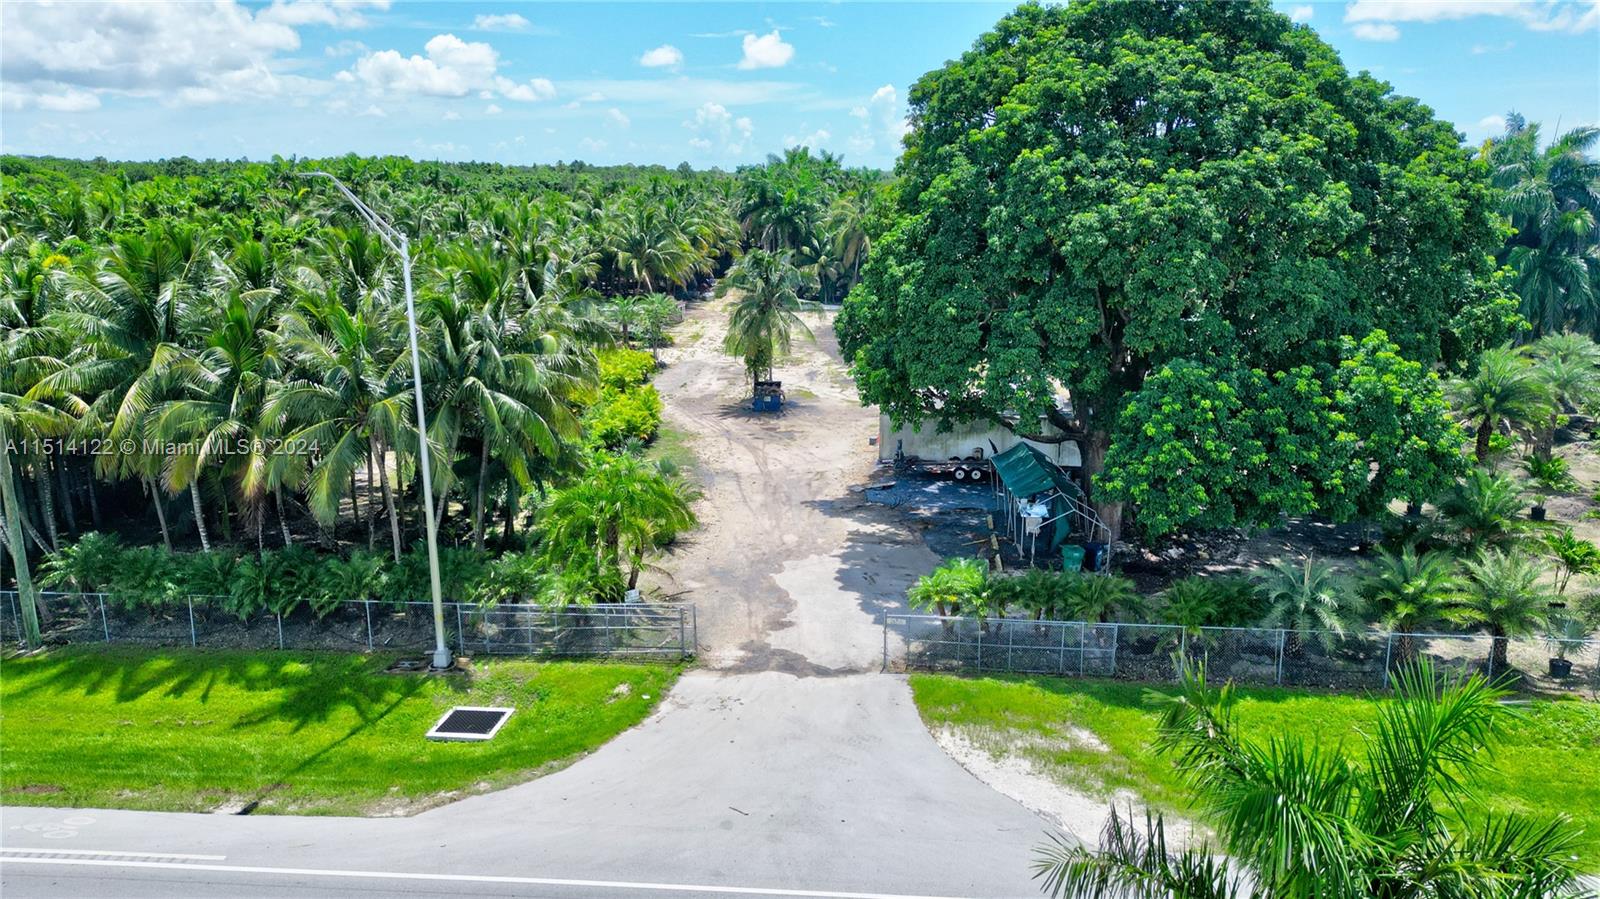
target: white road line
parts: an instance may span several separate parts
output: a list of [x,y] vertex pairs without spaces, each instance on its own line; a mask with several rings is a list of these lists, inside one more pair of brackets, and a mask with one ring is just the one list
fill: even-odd
[[0,865],[27,864],[112,867],[294,876],[432,881],[497,884],[582,887],[599,889],[671,892],[691,892],[759,896],[804,897],[808,899],[959,899],[951,897],[815,890],[593,880],[479,875],[369,871],[252,866],[103,860],[99,859],[58,859],[20,857],[0,859]]
[[45,848],[34,848],[6,846],[0,848],[0,854],[9,853],[28,853],[61,855],[106,856],[160,859],[180,859],[200,861],[221,861],[227,859],[226,855],[213,855],[170,853],[160,853],[125,851],[74,849],[49,847]]

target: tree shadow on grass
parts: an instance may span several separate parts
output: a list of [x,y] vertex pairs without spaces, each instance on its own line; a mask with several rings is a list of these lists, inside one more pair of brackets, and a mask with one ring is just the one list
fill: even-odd
[[[364,723],[376,720],[374,709],[387,711],[422,690],[426,681],[422,676],[388,675],[381,671],[387,659],[337,653],[213,653],[186,651],[143,652],[121,650],[59,653],[27,661],[26,684],[7,690],[13,698],[112,694],[116,703],[130,703],[153,694],[169,699],[190,699],[203,705],[210,703],[218,686],[249,694],[243,701],[253,709],[234,723],[234,728],[248,728],[276,720],[291,722],[294,733],[328,720],[345,708],[355,713]],[[462,693],[468,686],[451,676],[442,680],[450,690]]]

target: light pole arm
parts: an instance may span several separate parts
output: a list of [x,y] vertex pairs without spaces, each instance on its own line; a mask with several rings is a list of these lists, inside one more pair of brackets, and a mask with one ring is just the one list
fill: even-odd
[[430,452],[422,384],[417,320],[414,303],[412,279],[412,264],[407,237],[369,207],[337,178],[325,172],[307,172],[301,176],[327,178],[352,205],[360,216],[401,259],[413,377],[413,383],[419,445],[419,465],[421,477],[435,640],[432,662],[434,669],[445,669],[453,666],[454,660],[446,642],[437,543],[437,525],[433,501]]

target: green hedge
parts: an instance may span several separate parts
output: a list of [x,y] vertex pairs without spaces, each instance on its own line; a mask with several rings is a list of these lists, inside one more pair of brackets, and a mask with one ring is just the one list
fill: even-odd
[[597,357],[601,387],[621,390],[642,385],[650,379],[657,367],[650,353],[626,348],[613,348],[599,351]]
[[589,443],[594,447],[614,450],[631,441],[646,443],[655,437],[662,421],[662,404],[659,394],[653,385],[646,384],[626,389],[604,387],[600,398],[584,415],[584,424]]
[[[48,589],[108,594],[113,605],[129,610],[156,609],[183,602],[186,596],[218,597],[225,610],[243,619],[264,611],[288,615],[305,605],[320,618],[345,601],[373,600],[394,603],[427,601],[431,595],[425,547],[419,542],[395,564],[389,555],[358,550],[344,557],[296,547],[242,554],[227,550],[175,554],[158,547],[126,547],[113,536],[91,533],[48,557],[42,568],[41,585]],[[471,549],[440,547],[441,586],[445,599],[484,604],[530,602],[537,598],[546,574],[544,564],[531,554],[508,554],[495,558]]]

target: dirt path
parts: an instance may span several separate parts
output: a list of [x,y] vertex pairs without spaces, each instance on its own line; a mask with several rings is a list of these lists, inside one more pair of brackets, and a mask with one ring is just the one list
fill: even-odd
[[722,353],[727,300],[696,304],[674,334],[678,345],[663,352],[664,369],[655,379],[665,401],[667,424],[690,434],[705,495],[696,509],[703,526],[666,561],[655,582],[667,593],[683,592],[697,607],[701,658],[712,668],[739,671],[777,670],[799,675],[878,671],[882,661],[882,632],[875,620],[884,609],[903,608],[904,591],[911,581],[937,564],[937,557],[887,510],[867,504],[852,488],[867,481],[875,461],[868,440],[878,432],[875,411],[862,407],[838,351],[830,312],[807,317],[816,341],[798,340],[775,374],[789,394],[783,413],[752,413],[742,361]]

